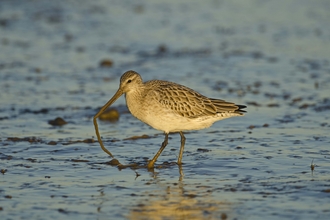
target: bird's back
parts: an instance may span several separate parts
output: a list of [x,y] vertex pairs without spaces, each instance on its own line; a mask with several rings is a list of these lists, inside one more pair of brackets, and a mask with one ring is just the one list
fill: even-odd
[[242,115],[245,111],[241,110],[247,106],[237,105],[233,103],[218,99],[209,98],[185,86],[175,83],[166,81],[158,80],[152,80],[145,83],[145,88],[153,91],[152,94],[158,94],[153,98],[157,98],[157,101],[165,108],[170,109],[183,117],[191,118],[195,118],[209,116],[213,116],[219,113],[232,113],[234,117],[234,115]]

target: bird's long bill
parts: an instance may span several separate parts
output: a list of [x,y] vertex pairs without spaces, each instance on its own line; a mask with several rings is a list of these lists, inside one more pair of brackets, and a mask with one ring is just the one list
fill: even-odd
[[123,93],[121,89],[118,89],[118,90],[115,94],[100,110],[94,117],[93,120],[94,125],[96,134],[100,145],[103,151],[105,152],[112,157],[114,157],[113,156],[110,151],[107,150],[104,146],[100,136],[98,128],[97,119],[104,111],[120,97]]

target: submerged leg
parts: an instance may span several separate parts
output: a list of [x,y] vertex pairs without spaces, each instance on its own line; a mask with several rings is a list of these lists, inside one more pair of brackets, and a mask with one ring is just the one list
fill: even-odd
[[179,156],[177,164],[180,165],[182,164],[182,158],[184,150],[185,141],[186,139],[182,131],[180,131],[181,141],[181,145],[180,149]]
[[163,143],[162,143],[161,147],[154,157],[153,158],[153,159],[149,161],[148,165],[148,169],[152,169],[154,166],[154,164],[160,155],[167,145],[168,143],[168,135],[170,134],[166,133],[165,134],[165,138]]

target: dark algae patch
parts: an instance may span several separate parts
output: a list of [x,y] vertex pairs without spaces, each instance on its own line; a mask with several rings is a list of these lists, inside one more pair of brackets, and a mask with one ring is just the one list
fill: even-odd
[[58,117],[53,120],[48,121],[49,124],[53,126],[62,126],[68,123],[63,119],[64,118]]

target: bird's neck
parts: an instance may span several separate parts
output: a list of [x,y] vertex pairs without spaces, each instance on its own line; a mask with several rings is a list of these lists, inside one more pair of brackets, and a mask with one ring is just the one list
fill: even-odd
[[140,89],[132,90],[130,91],[125,94],[126,102],[128,108],[131,113],[136,117],[140,119],[141,118],[141,114],[143,114],[143,110],[141,108],[143,100],[143,95],[142,97],[143,89],[139,88]]

